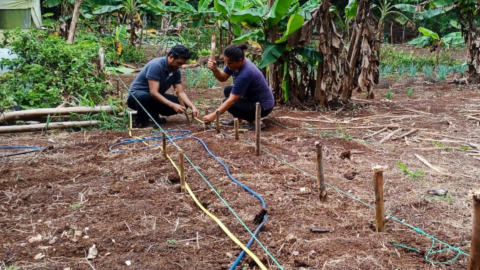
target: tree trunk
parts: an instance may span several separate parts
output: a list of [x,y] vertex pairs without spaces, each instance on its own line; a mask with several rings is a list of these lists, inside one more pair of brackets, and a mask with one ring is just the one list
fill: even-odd
[[378,27],[377,38],[378,39],[382,42],[384,42],[384,20],[382,17],[379,21]]
[[229,20],[228,25],[228,33],[227,46],[231,44],[232,37],[231,28],[231,24]]
[[78,19],[80,11],[82,0],[75,0],[75,4],[74,11],[72,16],[72,20],[70,24],[69,32],[67,42],[68,44],[72,44],[74,40],[76,30],[76,26]]
[[342,36],[338,33],[332,17],[329,10],[331,6],[330,0],[324,0],[320,5],[318,14],[315,25],[319,34],[319,51],[323,56],[323,62],[319,63],[317,70],[316,90],[313,99],[322,108],[332,105],[337,105],[340,94],[342,91],[342,87],[344,87],[345,73],[348,68],[348,65],[345,61],[345,48]]
[[223,53],[223,45],[222,47],[223,41],[223,33],[221,24],[220,22],[218,27],[219,31],[219,35],[218,50],[221,56]]
[[468,15],[468,29],[462,32],[466,40],[467,54],[467,61],[468,65],[467,76],[470,83],[480,83],[480,27],[477,27],[473,15]]
[[[281,86],[279,69],[279,65],[278,61],[271,64],[269,65],[268,74],[268,82],[270,86],[277,101],[284,102],[283,98]],[[268,36],[269,42],[274,44],[276,39],[277,41],[280,37],[278,30],[278,26],[276,25],[269,28],[268,29]],[[274,0],[269,0],[268,4],[270,9],[274,3]]]
[[373,86],[378,83],[379,79],[379,70],[378,72],[380,53],[380,40],[377,39],[379,33],[376,33],[378,24],[370,8],[367,0],[359,0],[358,5],[356,18],[353,22],[353,27],[354,31],[352,31],[351,41],[356,40],[350,46],[348,51],[347,60],[349,64],[349,69],[346,75],[346,84],[343,89],[341,98],[343,103],[348,103],[351,98],[353,89],[367,92],[367,98],[373,98]]

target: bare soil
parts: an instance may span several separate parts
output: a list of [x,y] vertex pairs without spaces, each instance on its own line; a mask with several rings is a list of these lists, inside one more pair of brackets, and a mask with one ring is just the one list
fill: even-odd
[[[374,210],[361,202],[374,206],[374,189],[372,179],[372,167],[379,165],[389,166],[384,173],[385,212],[469,254],[472,220],[470,191],[478,188],[480,177],[480,141],[479,130],[480,108],[478,86],[466,86],[426,81],[421,75],[415,78],[404,78],[399,81],[383,80],[373,100],[365,100],[363,94],[355,93],[353,110],[321,111],[304,111],[278,106],[264,121],[266,127],[262,134],[262,155],[254,156],[254,132],[243,133],[240,141],[233,140],[231,128],[222,127],[222,133],[205,132],[201,124],[186,125],[184,116],[169,117],[163,129],[187,129],[203,140],[213,153],[226,164],[234,177],[263,197],[267,206],[268,220],[257,237],[284,269],[465,269],[469,258],[463,255],[446,264],[432,264],[425,259],[433,240],[390,218],[386,221],[386,233],[376,233],[374,227]],[[0,159],[0,270],[13,265],[24,269],[227,269],[242,250],[195,203],[189,195],[180,191],[179,177],[174,168],[158,148],[135,150],[145,145],[138,143],[121,146],[125,153],[112,153],[108,147],[129,137],[128,132],[73,130],[0,135],[0,145],[34,145],[46,147],[45,151]],[[222,221],[241,242],[247,243],[251,236],[209,186],[208,181],[253,232],[256,226],[252,219],[262,210],[261,202],[229,179],[223,167],[208,154],[200,143],[194,140],[180,140],[175,142],[195,165],[186,164],[187,183],[201,203]],[[324,169],[329,199],[324,203],[319,202],[315,176],[315,141],[321,142],[324,148]],[[210,90],[188,89],[188,93],[202,111],[208,107],[211,111],[222,102],[222,84]],[[251,249],[269,269],[280,269],[256,242]],[[450,250],[428,256],[430,261],[447,261],[455,258],[458,252]],[[251,258],[247,256],[236,269],[260,269]],[[89,249],[94,243],[98,250],[98,257],[90,262],[85,259]],[[428,189],[448,189],[448,194],[444,197],[427,194]],[[177,164],[179,159],[177,148],[169,143],[168,151]],[[147,137],[151,130],[133,130],[133,136]],[[313,227],[329,229],[328,233],[311,233]],[[128,86],[135,75],[126,75],[121,78]],[[415,154],[429,161],[433,168],[427,167]],[[401,161],[410,174],[405,174],[398,165]],[[397,246],[393,243],[410,246],[420,252]],[[387,91],[395,93],[391,99],[384,98]],[[446,246],[435,242],[433,248],[437,250]],[[402,134],[414,129],[414,133],[401,138]],[[414,91],[412,95],[406,96],[409,89]]]

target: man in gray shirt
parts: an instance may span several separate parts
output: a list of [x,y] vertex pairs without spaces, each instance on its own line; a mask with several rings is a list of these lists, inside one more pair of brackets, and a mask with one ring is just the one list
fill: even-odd
[[[155,122],[159,124],[166,122],[165,118],[160,118],[159,115],[166,116],[170,116],[179,113],[185,113],[187,109],[181,105],[178,99],[175,95],[167,94],[167,90],[173,85],[174,90],[178,93],[178,95],[184,102],[186,106],[191,108],[194,116],[198,118],[199,112],[192,102],[190,101],[181,84],[181,73],[180,68],[190,57],[190,52],[184,45],[176,45],[170,51],[167,56],[153,59],[144,66],[130,87],[127,102],[128,106],[132,109],[137,110],[137,116],[135,120],[135,126],[142,127],[156,126]],[[149,121],[150,116],[153,123]]]

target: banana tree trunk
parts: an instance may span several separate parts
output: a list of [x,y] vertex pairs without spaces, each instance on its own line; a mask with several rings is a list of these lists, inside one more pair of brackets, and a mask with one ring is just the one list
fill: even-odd
[[343,86],[344,88],[345,73],[348,69],[348,64],[346,63],[344,54],[345,48],[343,38],[338,32],[334,23],[333,18],[329,10],[331,6],[330,0],[325,0],[321,2],[315,23],[319,37],[319,51],[323,56],[323,61],[318,64],[316,85],[313,100],[322,108],[332,105],[337,105]]
[[384,40],[384,19],[382,18],[380,18],[378,26],[377,39],[379,39],[382,43]]
[[370,8],[369,0],[359,0],[358,5],[356,18],[353,22],[353,29],[351,39],[351,44],[348,51],[347,60],[349,64],[349,70],[347,71],[346,84],[343,89],[341,98],[343,103],[348,103],[351,98],[353,90],[356,89],[360,92],[365,91],[369,99],[374,98],[373,87],[379,82],[379,74],[380,40],[377,39],[377,30],[376,28],[378,24]]
[[[269,65],[268,74],[268,82],[277,101],[284,102],[284,95],[282,95],[281,82],[280,74],[279,69],[280,63],[279,65],[278,61]],[[270,42],[273,43],[280,38],[277,24],[269,28],[268,29],[268,37]],[[269,0],[268,4],[270,9],[275,1],[273,0]]]
[[473,16],[471,14],[468,19],[468,29],[464,33],[466,39],[468,64],[467,76],[470,83],[480,83],[480,27],[477,27]]

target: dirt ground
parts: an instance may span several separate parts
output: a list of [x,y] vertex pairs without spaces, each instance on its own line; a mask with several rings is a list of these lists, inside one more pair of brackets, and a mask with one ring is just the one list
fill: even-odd
[[[172,116],[162,128],[190,130],[194,136],[203,140],[213,154],[227,165],[233,177],[260,195],[265,200],[268,220],[257,237],[272,257],[256,242],[250,249],[270,269],[314,269],[466,269],[468,257],[453,250],[431,254],[432,239],[413,230],[415,227],[469,254],[472,218],[470,190],[478,189],[480,177],[480,95],[477,87],[427,81],[420,76],[396,81],[383,79],[374,100],[365,100],[361,93],[355,93],[353,109],[322,112],[304,111],[278,106],[264,121],[266,127],[262,134],[262,155],[255,156],[253,132],[240,134],[240,141],[234,141],[231,128],[222,127],[222,134],[204,130],[201,124],[186,125],[184,116]],[[242,250],[200,209],[189,194],[180,191],[178,173],[158,148],[137,149],[145,146],[141,143],[126,144],[115,148],[129,150],[120,154],[109,151],[109,147],[130,138],[128,132],[73,130],[0,135],[0,145],[33,145],[45,147],[44,151],[0,159],[0,270],[12,266],[25,269],[228,269]],[[186,139],[175,141],[195,167],[186,161],[186,180],[197,199],[244,244],[252,237],[217,195],[221,196],[251,231],[255,230],[254,218],[262,209],[261,202],[230,179],[222,166],[209,155],[197,140]],[[385,211],[394,218],[386,218],[386,232],[375,233],[374,190],[371,168],[377,165],[389,166],[384,172],[384,189]],[[222,84],[210,90],[186,90],[202,112],[208,107],[211,111],[222,102]],[[328,201],[321,203],[316,186],[316,140],[323,145],[325,178],[327,182]],[[247,255],[236,269],[261,269]],[[167,149],[175,163],[179,163],[178,149],[171,142]],[[91,246],[95,244],[99,255],[89,262],[86,257]],[[132,136],[151,137],[151,130],[134,130]],[[443,196],[428,194],[429,189],[449,191]],[[127,86],[136,75],[126,75],[122,77]],[[445,245],[435,241],[432,250],[444,249]],[[328,229],[326,233],[312,232],[312,228]],[[394,94],[390,99],[385,98],[387,90]],[[149,141],[150,147],[160,141]]]

